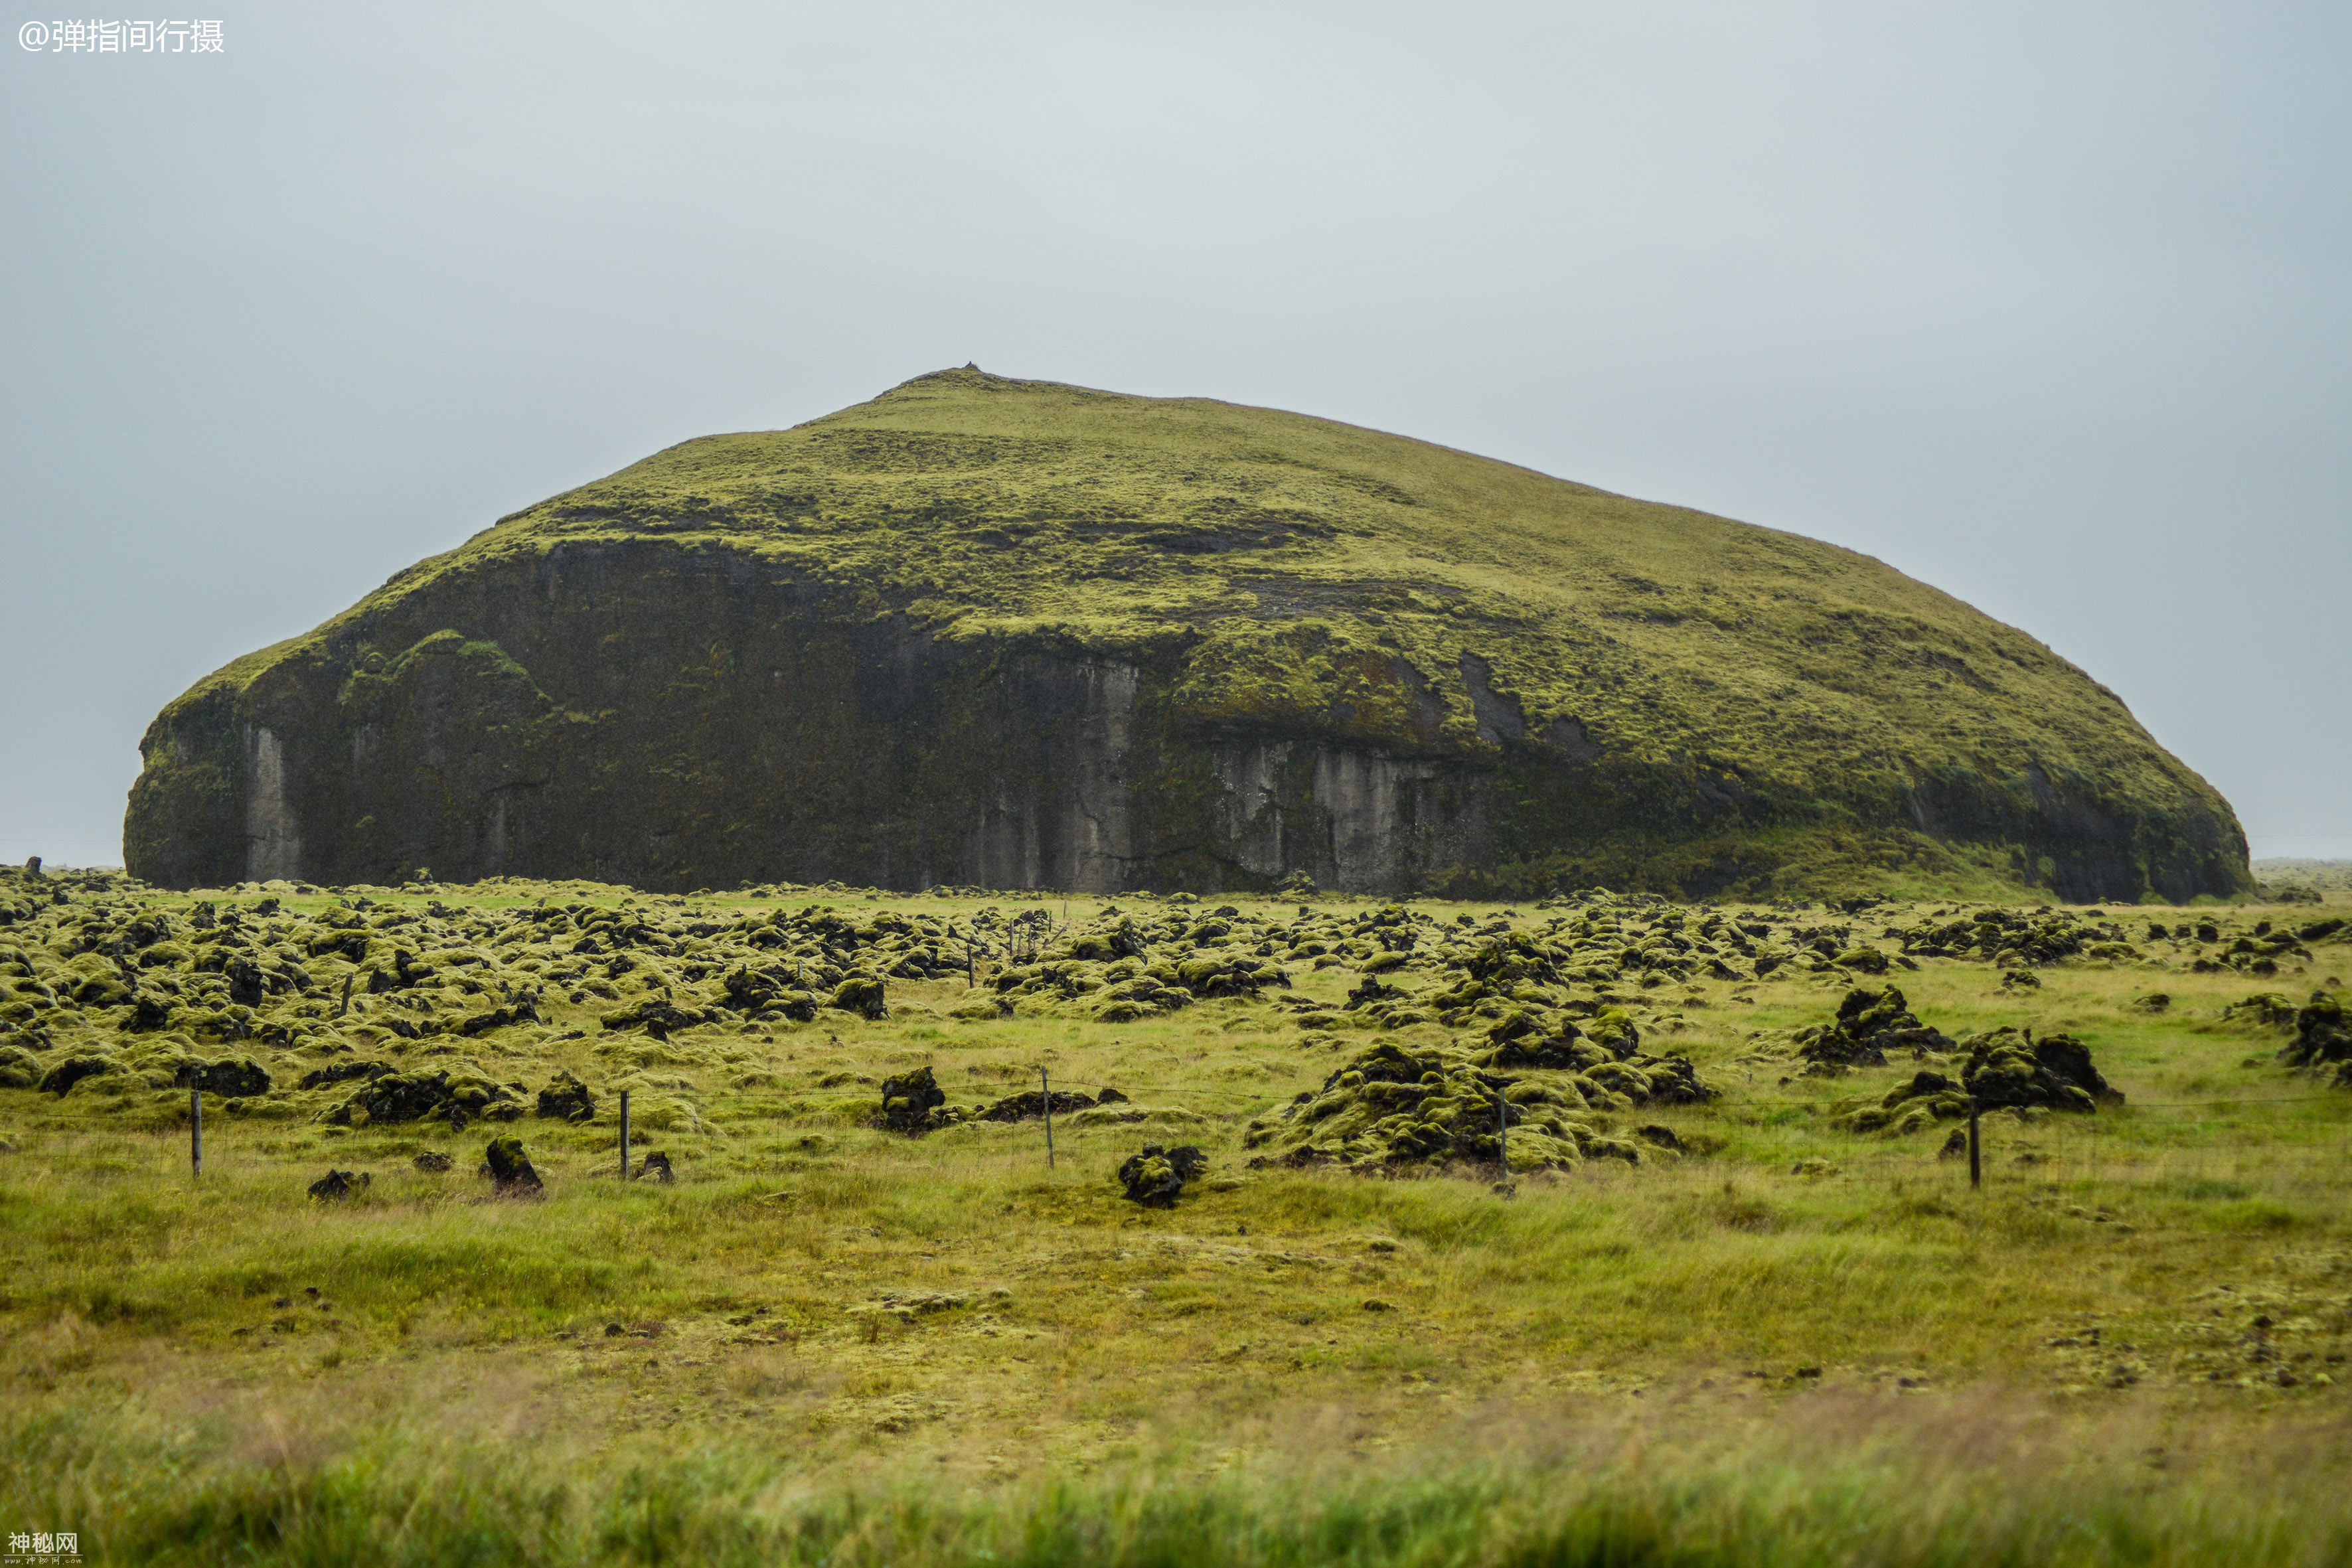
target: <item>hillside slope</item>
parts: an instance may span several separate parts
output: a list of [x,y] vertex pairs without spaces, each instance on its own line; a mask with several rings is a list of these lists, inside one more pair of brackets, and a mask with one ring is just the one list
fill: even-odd
[[1616,495],[1413,440],[1286,413],[1003,379],[969,369],[939,373],[792,430],[695,439],[521,512],[413,569],[310,634],[247,657],[196,684],[150,727],[125,827],[134,872],[175,887],[274,877],[386,882],[407,873],[595,877],[668,889],[772,880],[1119,888],[1263,888],[1300,870],[1330,887],[1517,893],[1598,881],[1699,895],[1856,889],[2050,891],[2074,900],[2227,894],[2248,885],[2244,841],[2227,803],[2147,735],[2117,698],[2032,638],[1863,555],[1792,535]]

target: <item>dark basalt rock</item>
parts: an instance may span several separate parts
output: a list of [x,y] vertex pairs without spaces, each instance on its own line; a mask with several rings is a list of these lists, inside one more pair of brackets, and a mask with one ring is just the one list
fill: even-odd
[[231,963],[226,970],[229,998],[232,1004],[249,1007],[258,1005],[268,992],[261,969],[251,962],[240,959]]
[[629,1006],[601,1015],[600,1025],[605,1032],[622,1032],[635,1027],[656,1039],[665,1040],[673,1033],[710,1021],[711,1015],[702,1011],[679,1007],[666,997],[647,997]]
[[1965,1041],[1968,1056],[1961,1076],[1961,1087],[1983,1107],[2038,1107],[2077,1112],[2094,1112],[2100,1103],[2119,1104],[2124,1097],[2108,1084],[2094,1066],[2087,1047],[2069,1034],[2054,1034],[2034,1040],[2030,1030],[2005,1027]]
[[[2225,801],[2156,743],[2113,696],[2038,642],[1867,559],[1811,540],[1601,492],[1465,454],[1280,412],[1110,395],[966,370],[939,373],[793,430],[696,440],[503,520],[451,552],[417,564],[323,627],[199,680],[149,727],[124,827],[131,872],[180,889],[286,877],[337,884],[511,875],[608,880],[670,892],[750,880],[931,886],[1517,892],[1604,882],[1683,893],[1836,891],[1899,858],[1912,881],[1996,865],[2068,900],[2231,894],[2251,887],[2242,835]],[[1746,692],[1830,693],[1849,720],[1817,738]],[[1318,542],[1346,537],[1355,566],[1335,577]],[[266,967],[230,973],[238,996],[269,985]],[[396,966],[371,971],[370,987],[414,984]],[[1509,574],[1487,567],[1497,537],[1512,541]]]
[[194,1088],[229,1099],[268,1093],[272,1086],[272,1079],[265,1068],[248,1057],[209,1063],[192,1059],[181,1065],[176,1080],[181,1087]]
[[475,1120],[509,1121],[521,1114],[521,1104],[507,1088],[469,1070],[419,1070],[377,1076],[328,1119],[349,1125],[354,1111],[364,1111],[370,1121],[405,1122],[437,1115],[446,1118],[454,1129]]
[[543,1183],[525,1154],[521,1140],[508,1135],[491,1139],[487,1145],[483,1171],[492,1182],[499,1196],[541,1196],[544,1189]]
[[388,1064],[366,1061],[349,1061],[331,1064],[307,1073],[299,1079],[297,1087],[302,1089],[313,1089],[359,1079],[375,1079],[393,1071]]
[[887,1017],[885,983],[880,979],[866,976],[855,976],[841,983],[835,990],[827,1005],[833,1007],[856,1014],[869,1020],[879,1020]]
[[813,1021],[824,1002],[794,983],[793,977],[778,970],[740,967],[726,975],[721,984],[730,1005],[746,1013],[763,1017],[781,1016],[801,1024]]
[[881,1104],[875,1124],[885,1129],[912,1135],[932,1131],[941,1123],[938,1114],[947,1096],[937,1086],[932,1069],[927,1066],[903,1075],[885,1079],[881,1088]]
[[373,1079],[353,1102],[365,1110],[371,1121],[398,1122],[419,1120],[447,1103],[450,1097],[446,1072],[387,1073]]
[[2336,1082],[2352,1088],[2352,1021],[2347,1021],[2342,997],[2323,990],[2314,992],[2309,1003],[2295,1011],[2294,1017],[2294,1037],[2284,1052],[2284,1060],[2300,1067],[2314,1068],[2333,1064],[2337,1066]]
[[325,1176],[308,1186],[309,1195],[315,1200],[331,1201],[342,1199],[369,1185],[371,1179],[368,1174],[331,1169]]
[[[1011,1096],[994,1102],[975,1113],[972,1120],[1008,1122],[1044,1118],[1048,1099],[1045,1091],[1038,1090]],[[1051,1109],[1056,1115],[1065,1115],[1097,1105],[1125,1100],[1112,1089],[1101,1100],[1079,1091],[1051,1091]]]
[[121,1065],[110,1056],[77,1056],[56,1064],[41,1079],[38,1086],[41,1090],[62,1096],[85,1079],[121,1070]]
[[651,1151],[645,1155],[636,1173],[636,1178],[652,1180],[658,1184],[672,1184],[675,1181],[675,1175],[670,1160],[664,1151]]
[[1906,998],[1899,988],[1890,986],[1882,991],[1857,988],[1849,992],[1841,1003],[1836,1017],[1829,1024],[1798,1030],[1795,1036],[1800,1055],[1821,1068],[1834,1070],[1849,1068],[1885,1066],[1888,1049],[1947,1050],[1953,1043],[1938,1031],[1925,1026],[1908,1010]]
[[544,1119],[557,1119],[581,1123],[592,1121],[595,1113],[595,1101],[589,1089],[572,1073],[565,1071],[560,1073],[537,1096],[536,1115]]

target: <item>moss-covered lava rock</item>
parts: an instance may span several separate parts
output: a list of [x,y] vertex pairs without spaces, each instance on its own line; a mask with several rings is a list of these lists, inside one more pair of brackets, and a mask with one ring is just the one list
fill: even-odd
[[1880,990],[1859,988],[1848,992],[1831,1023],[1801,1028],[1794,1036],[1799,1054],[1820,1068],[1836,1070],[1852,1067],[1885,1067],[1888,1049],[1950,1050],[1952,1043],[1935,1029],[1925,1026],[1909,1011],[1906,997],[1899,988],[1889,986]]
[[[1410,439],[1279,412],[1003,379],[970,369],[936,374],[795,429],[694,440],[523,511],[406,572],[312,633],[251,655],[197,683],[153,721],[126,820],[126,862],[139,877],[176,888],[284,878],[344,885],[506,875],[612,879],[658,889],[835,879],[878,886],[1272,889],[1299,876],[1335,889],[1521,894],[1601,883],[1701,895],[1895,888],[2000,896],[2033,885],[2077,900],[2229,894],[2250,885],[2243,838],[2227,803],[2154,742],[2114,695],[2037,641],[1864,556],[1800,537],[1606,492]],[[246,1007],[273,982],[260,970],[229,976]]]

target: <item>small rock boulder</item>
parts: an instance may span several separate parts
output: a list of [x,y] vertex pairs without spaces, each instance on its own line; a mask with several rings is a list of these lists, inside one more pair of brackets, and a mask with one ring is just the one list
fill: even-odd
[[413,1162],[415,1168],[421,1173],[446,1173],[452,1168],[453,1161],[447,1153],[436,1152],[427,1152],[415,1156]]
[[544,1184],[526,1156],[521,1141],[511,1134],[490,1139],[486,1148],[484,1170],[493,1183],[496,1194],[500,1196],[537,1197],[544,1193]]
[[309,1195],[315,1200],[327,1201],[341,1200],[368,1186],[372,1178],[365,1173],[352,1173],[331,1169],[325,1176],[309,1186]]
[[710,1021],[709,1016],[700,1011],[680,1008],[665,997],[648,997],[630,1006],[599,1016],[602,1029],[611,1034],[636,1027],[657,1040],[667,1040],[671,1034]]
[[1170,1150],[1152,1143],[1121,1163],[1117,1175],[1129,1199],[1147,1207],[1172,1208],[1184,1185],[1206,1169],[1206,1157],[1197,1146],[1182,1145]]
[[1982,1107],[2040,1107],[2078,1112],[2094,1112],[2100,1102],[2120,1103],[2124,1096],[2111,1088],[2093,1065],[2087,1047],[2069,1034],[2054,1034],[2035,1041],[2030,1030],[2004,1027],[1966,1040],[1969,1056],[1961,1074],[1962,1087]]
[[[1044,1118],[1047,1108],[1047,1095],[1043,1089],[1012,1096],[995,1102],[976,1113],[975,1120],[1010,1122]],[[1055,1115],[1067,1115],[1094,1107],[1102,1101],[1081,1091],[1052,1091],[1051,1109]],[[1124,1099],[1111,1090],[1113,1100]]]
[[636,1173],[637,1178],[651,1180],[660,1184],[674,1184],[675,1175],[670,1160],[665,1152],[652,1151],[646,1154]]
[[1953,1043],[1935,1029],[1925,1026],[1909,1010],[1903,991],[1891,985],[1880,991],[1858,987],[1848,992],[1832,1023],[1799,1029],[1795,1035],[1799,1054],[1817,1068],[1834,1072],[1847,1068],[1885,1066],[1889,1049],[1945,1050]]
[[356,1060],[331,1064],[305,1074],[299,1081],[297,1087],[306,1090],[328,1087],[342,1082],[359,1079],[373,1079],[385,1076],[393,1070],[387,1064]]
[[885,984],[881,979],[861,975],[855,975],[841,982],[833,993],[826,1005],[862,1016],[869,1020],[878,1021],[887,1017]]
[[947,1097],[937,1086],[932,1069],[927,1066],[906,1074],[886,1078],[881,1087],[881,1107],[875,1124],[887,1130],[916,1136],[943,1124],[939,1113]]
[[595,1113],[595,1102],[590,1090],[575,1075],[567,1070],[558,1073],[538,1095],[536,1115],[544,1119],[558,1119],[575,1123],[592,1121]]
[[2295,1011],[2294,1018],[2294,1038],[2284,1050],[2284,1059],[2295,1066],[2315,1068],[2330,1063],[2337,1065],[2336,1083],[2352,1088],[2352,1022],[2347,1020],[2341,997],[2324,990],[2314,993],[2309,1003]]
[[121,1070],[121,1064],[112,1058],[104,1056],[76,1056],[52,1066],[42,1078],[38,1086],[41,1090],[62,1096],[86,1079]]
[[195,1077],[195,1086],[204,1091],[229,1098],[240,1098],[267,1093],[272,1087],[271,1076],[258,1062],[248,1057],[226,1058],[201,1067]]

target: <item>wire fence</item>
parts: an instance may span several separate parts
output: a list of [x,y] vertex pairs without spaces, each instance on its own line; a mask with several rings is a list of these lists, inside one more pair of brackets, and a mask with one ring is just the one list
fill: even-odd
[[[2088,1113],[1993,1109],[1979,1112],[1976,1169],[1984,1190],[2057,1194],[2088,1205],[2134,1194],[2206,1200],[2280,1199],[2339,1193],[2352,1169],[2352,1092],[2166,1101],[2134,1101]],[[1604,1118],[1611,1131],[1649,1151],[1654,1166],[1664,1143],[1644,1143],[1642,1130],[1664,1128],[1674,1132],[1683,1159],[1709,1171],[1748,1170],[1826,1182],[1883,1186],[1969,1183],[1969,1121],[1957,1116],[1906,1133],[1847,1131],[1821,1100],[1745,1100],[1733,1102],[1620,1112]],[[1138,1110],[1175,1106],[1229,1123],[1235,1115],[1276,1114],[1290,1097],[1267,1090],[1121,1086]],[[1132,1140],[1140,1129],[1129,1124],[1056,1118],[1071,1154],[1107,1140]],[[1597,1181],[1642,1180],[1641,1169],[1615,1160],[1592,1160],[1584,1168]]]
[[[2339,1191],[2352,1156],[2352,1094],[2127,1102],[2089,1113],[1984,1110],[1979,1116],[1976,1166],[1984,1188],[2064,1193],[2086,1204],[2135,1193],[2205,1199],[2281,1197]],[[1970,1167],[1966,1118],[1953,1117],[1906,1133],[1846,1131],[1816,1103],[1751,1101],[1676,1119],[1686,1128],[1721,1138],[1753,1163],[1821,1180],[1890,1184],[1936,1176],[1966,1185]]]

